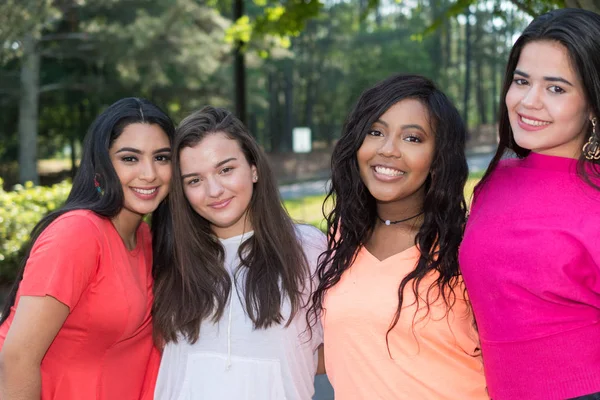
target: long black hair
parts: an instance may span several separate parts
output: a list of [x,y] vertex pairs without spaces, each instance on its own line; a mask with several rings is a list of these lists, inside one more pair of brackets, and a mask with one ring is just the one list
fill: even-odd
[[[515,141],[508,114],[508,109],[504,101],[513,81],[513,76],[523,48],[529,43],[536,41],[548,41],[560,43],[567,49],[572,67],[581,81],[587,104],[592,114],[600,119],[600,15],[583,9],[567,8],[552,11],[535,18],[523,32],[513,46],[507,63],[499,108],[499,144],[496,152],[476,190],[480,189],[505,155],[512,152],[519,158],[525,158],[531,150],[520,147]],[[586,164],[592,168],[585,168],[586,160],[582,153],[578,165],[578,171],[582,178],[595,188],[600,188],[590,180],[589,172],[596,178],[600,177],[600,160],[593,160]],[[591,133],[591,125],[589,121],[586,127],[588,133],[586,141]]]
[[180,153],[182,149],[196,146],[209,135],[221,134],[238,143],[248,163],[256,167],[258,180],[254,185],[248,211],[254,234],[240,246],[238,253],[245,280],[242,291],[245,302],[245,310],[256,329],[263,329],[284,322],[282,307],[284,299],[289,299],[291,309],[287,324],[303,304],[301,296],[310,275],[308,264],[291,219],[282,204],[275,178],[265,154],[243,124],[228,110],[207,106],[185,118],[177,128],[173,149],[173,175],[169,212],[159,212],[153,226],[155,297],[153,309],[155,336],[159,341],[177,342],[179,332],[191,343],[198,341],[202,321],[207,320],[218,321],[222,316],[232,288],[232,281],[224,266],[224,248],[214,235],[209,222],[194,210],[185,196],[180,166]]
[[[91,125],[84,140],[80,165],[67,200],[61,208],[50,213],[39,221],[31,233],[25,256],[21,263],[16,279],[7,298],[0,320],[0,325],[8,318],[11,308],[15,302],[18,289],[23,276],[24,270],[32,248],[39,235],[55,220],[60,216],[70,211],[83,209],[92,211],[102,217],[111,218],[117,215],[121,211],[123,204],[123,193],[121,184],[110,158],[109,150],[114,141],[118,138],[127,126],[134,123],[156,124],[166,133],[171,143],[174,135],[174,126],[170,118],[158,107],[147,100],[136,98],[124,98],[114,103],[98,116]],[[95,178],[103,189],[103,195],[99,194],[95,186]],[[162,203],[159,207],[165,207]]]
[[351,266],[358,252],[369,239],[377,220],[376,202],[361,179],[356,154],[375,121],[393,105],[405,99],[419,100],[429,111],[430,122],[435,136],[435,148],[430,173],[425,183],[424,212],[423,223],[414,239],[420,251],[420,257],[416,266],[401,282],[398,289],[398,307],[390,323],[388,334],[398,322],[402,308],[404,288],[410,283],[419,303],[418,288],[421,280],[434,270],[439,274],[427,292],[427,309],[440,295],[450,310],[456,299],[453,288],[459,283],[458,249],[462,236],[466,210],[463,188],[468,176],[468,168],[464,152],[466,136],[466,129],[458,112],[449,99],[429,80],[419,75],[398,75],[388,78],[362,93],[346,122],[342,134],[333,151],[331,162],[331,187],[324,203],[333,202],[333,210],[326,215],[328,232],[328,249],[320,257],[317,272],[320,284],[312,297],[312,311],[308,317],[313,324],[323,310],[323,302],[326,291],[338,283],[343,273]]

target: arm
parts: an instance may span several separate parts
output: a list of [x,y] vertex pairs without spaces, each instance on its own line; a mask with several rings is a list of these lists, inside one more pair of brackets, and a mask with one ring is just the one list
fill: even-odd
[[41,379],[40,366],[43,358],[52,342],[69,314],[69,307],[52,297],[22,296],[19,301],[14,319],[9,330],[0,355],[0,399],[5,400],[39,400],[41,395]]
[[325,362],[324,357],[324,346],[325,345],[321,344],[318,349],[318,364],[317,368],[316,375],[319,375],[326,374]]

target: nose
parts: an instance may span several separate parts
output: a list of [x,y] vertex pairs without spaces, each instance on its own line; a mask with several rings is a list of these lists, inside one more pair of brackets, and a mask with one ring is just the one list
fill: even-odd
[[522,99],[521,98],[521,103],[524,107],[532,109],[539,109],[542,107],[541,96],[539,92],[539,88],[535,87],[530,87],[524,95]]
[[155,163],[151,161],[141,162],[140,179],[144,180],[148,182],[153,182],[156,178],[157,176]]
[[207,182],[207,187],[208,195],[213,198],[218,198],[224,193],[224,189],[222,185],[219,180],[219,179],[212,177],[207,179],[206,184]]
[[394,135],[388,135],[384,140],[378,150],[378,154],[385,157],[393,157],[400,158],[402,155],[400,148],[396,142]]

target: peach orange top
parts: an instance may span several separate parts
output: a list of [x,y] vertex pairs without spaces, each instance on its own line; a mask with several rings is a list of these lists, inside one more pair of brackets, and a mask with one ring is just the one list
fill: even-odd
[[[403,307],[398,323],[389,335],[389,353],[386,343],[386,334],[398,305],[398,288],[402,279],[415,268],[419,255],[418,247],[414,246],[381,262],[363,247],[359,252],[353,265],[342,275],[341,280],[325,295],[323,319],[326,370],[334,389],[336,400],[364,399],[449,400],[471,400],[488,399],[478,341],[471,312],[465,300],[462,282],[455,290],[456,301],[449,313],[442,299],[433,291],[433,300],[428,313],[425,302],[421,299],[417,310],[411,283],[405,287]],[[422,280],[419,288],[420,296],[425,299],[426,293],[434,279],[433,275]]]

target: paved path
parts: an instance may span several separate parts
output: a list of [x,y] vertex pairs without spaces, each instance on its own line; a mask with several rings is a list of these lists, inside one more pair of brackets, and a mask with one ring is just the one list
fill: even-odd
[[334,400],[334,394],[333,389],[330,384],[328,380],[326,375],[318,375],[315,379],[315,394],[312,400]]

